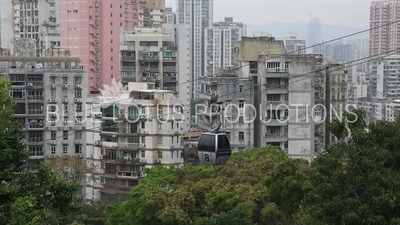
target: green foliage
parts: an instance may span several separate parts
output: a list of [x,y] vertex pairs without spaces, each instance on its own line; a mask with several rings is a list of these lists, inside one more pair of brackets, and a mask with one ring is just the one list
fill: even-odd
[[[131,199],[119,204],[107,207],[105,212],[107,216],[107,224],[129,224],[142,225],[149,224],[170,225],[191,224],[200,225],[239,224],[243,225],[264,224],[269,222],[287,224],[293,221],[291,214],[296,212],[305,191],[311,188],[307,178],[307,172],[308,162],[298,159],[291,159],[279,148],[271,146],[263,148],[254,149],[238,153],[234,153],[226,165],[222,167],[216,167],[207,165],[191,166],[186,166],[182,168],[174,168],[156,167],[146,171],[147,177],[137,186],[131,190]],[[289,199],[286,194],[295,192]]]
[[[349,131],[351,142],[338,144],[328,148],[328,154],[318,157],[311,166],[310,181],[313,189],[305,195],[301,208],[296,216],[298,224],[332,225],[337,224],[356,225],[360,224],[371,225],[391,225],[399,223],[400,213],[400,156],[400,123],[380,121],[370,125],[368,133],[364,128],[363,111],[354,111],[360,119],[351,124],[349,119],[343,126]],[[341,134],[340,129],[336,129],[336,134]]]
[[22,123],[17,123],[12,121],[15,107],[8,93],[10,86],[9,82],[0,78],[0,179],[1,183],[0,188],[0,220],[2,224],[47,224],[64,219],[69,213],[73,212],[78,209],[75,204],[75,194],[78,189],[78,185],[62,179],[52,171],[50,166],[44,163],[41,165],[37,174],[30,173],[24,169],[24,165],[29,156],[23,141],[25,137],[21,131]]

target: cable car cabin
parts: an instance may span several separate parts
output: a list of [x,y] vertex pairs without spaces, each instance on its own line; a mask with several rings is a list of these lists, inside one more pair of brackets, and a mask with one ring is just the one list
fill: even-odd
[[200,137],[198,143],[197,149],[198,155],[200,161],[205,164],[218,165],[222,165],[226,163],[232,153],[229,140],[225,133],[203,133]]

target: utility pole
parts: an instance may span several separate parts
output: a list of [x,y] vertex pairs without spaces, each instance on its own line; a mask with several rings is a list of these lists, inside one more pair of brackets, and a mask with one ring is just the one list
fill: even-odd
[[330,133],[330,122],[331,114],[330,116],[331,109],[330,104],[331,106],[331,81],[330,76],[329,65],[326,65],[325,68],[325,81],[326,85],[325,92],[325,107],[326,111],[325,126],[325,146],[329,145],[330,143],[331,136]]

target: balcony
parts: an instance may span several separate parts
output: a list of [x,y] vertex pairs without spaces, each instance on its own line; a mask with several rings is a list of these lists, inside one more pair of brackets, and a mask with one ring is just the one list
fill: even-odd
[[163,82],[178,82],[177,77],[175,76],[163,76]]
[[163,66],[163,71],[166,72],[176,72],[177,70],[175,66],[165,66],[164,68]]
[[136,149],[140,147],[140,143],[118,143],[118,147],[121,148],[132,149]]
[[284,94],[288,93],[288,84],[286,83],[282,83],[280,84],[275,84],[267,85],[265,89],[267,94]]
[[287,141],[288,138],[288,134],[284,132],[280,133],[273,133],[267,132],[266,137],[265,135],[267,142],[282,142]]
[[136,71],[136,67],[134,66],[122,66],[122,70],[135,71]]
[[266,123],[267,126],[283,126],[287,125],[287,123],[289,120],[289,118],[285,116],[280,116],[282,117],[268,118],[268,117],[262,122]]
[[285,68],[267,68],[266,70],[266,74],[268,78],[287,78],[289,74],[289,69]]
[[140,57],[140,61],[147,62],[158,62],[159,60],[159,56],[143,56],[145,57]]
[[137,179],[141,176],[140,175],[138,172],[124,171],[121,171],[117,172],[117,177],[120,178],[129,178],[127,179],[132,178]]
[[288,101],[273,101],[267,100],[264,104],[264,109],[276,110],[281,109],[287,109],[287,105]]
[[121,58],[122,61],[135,61],[136,59],[136,57],[134,56],[126,56],[122,55]]
[[203,92],[199,94],[199,99],[202,99],[212,101],[216,101],[218,99],[218,95],[216,93],[208,92]]
[[43,101],[44,96],[34,95],[30,96],[27,96],[27,100],[36,101]]
[[116,148],[118,148],[118,143],[116,142],[109,142],[103,141],[102,144],[103,147]]
[[105,126],[102,127],[102,132],[118,132],[119,130],[117,127]]
[[177,61],[176,57],[166,57],[162,59],[164,60],[162,61],[167,62],[176,62]]

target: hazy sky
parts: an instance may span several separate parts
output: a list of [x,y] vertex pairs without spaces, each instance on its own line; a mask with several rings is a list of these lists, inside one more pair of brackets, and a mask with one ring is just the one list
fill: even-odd
[[[330,25],[341,25],[355,27],[369,27],[369,11],[370,1],[366,0],[313,0],[308,1],[302,0],[214,0],[214,22],[221,21],[226,16],[230,16],[234,17],[234,21],[243,22],[249,24],[262,24],[270,22],[308,22],[311,12],[311,17],[316,18],[320,18],[322,23]],[[166,6],[176,8],[176,0],[166,0]]]

